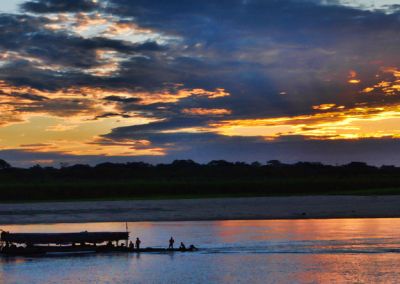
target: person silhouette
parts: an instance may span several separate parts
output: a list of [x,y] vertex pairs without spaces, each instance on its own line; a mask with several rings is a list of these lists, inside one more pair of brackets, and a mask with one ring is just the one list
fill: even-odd
[[141,242],[139,238],[136,238],[136,243],[135,241],[136,245],[136,249],[139,250],[140,248],[140,246]]
[[173,249],[174,243],[175,242],[172,236],[169,241],[169,247],[167,248],[172,249]]
[[180,244],[180,245],[179,249],[182,250],[186,250],[186,247],[182,241]]

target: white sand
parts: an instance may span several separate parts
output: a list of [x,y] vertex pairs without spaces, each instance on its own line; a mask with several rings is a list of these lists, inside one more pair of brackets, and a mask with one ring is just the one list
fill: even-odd
[[270,197],[199,199],[117,201],[65,202],[32,203],[16,204],[0,204],[0,224],[16,224],[82,222],[157,221],[221,220],[266,219],[325,218],[382,217],[400,217],[400,196],[303,196],[301,197]]

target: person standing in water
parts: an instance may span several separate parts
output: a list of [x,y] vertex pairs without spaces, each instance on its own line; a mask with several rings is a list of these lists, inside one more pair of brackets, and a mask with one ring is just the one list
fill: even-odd
[[136,245],[136,249],[139,250],[140,248],[140,246],[141,242],[139,238],[136,238],[136,243],[135,241]]
[[172,249],[173,249],[174,243],[175,242],[172,236],[169,241],[169,247],[167,248]]

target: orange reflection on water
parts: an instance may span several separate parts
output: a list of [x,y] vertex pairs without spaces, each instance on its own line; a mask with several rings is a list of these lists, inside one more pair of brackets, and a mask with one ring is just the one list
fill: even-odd
[[[320,240],[333,239],[340,240],[344,239],[362,237],[379,238],[400,236],[400,219],[372,218],[363,218],[359,219],[320,219],[286,220],[231,220],[206,222],[128,222],[128,231],[135,232],[142,230],[149,230],[154,227],[163,227],[166,229],[170,226],[178,227],[182,228],[200,225],[204,226],[205,230],[211,231],[224,241],[228,241],[239,237],[251,231],[256,233],[251,235],[249,240],[267,240],[272,238],[289,237],[294,240],[313,239],[322,239]],[[31,232],[35,233],[48,232],[113,231],[126,231],[126,223],[122,222],[99,222],[97,223],[71,223],[49,224],[7,225],[1,225],[0,229],[16,233],[23,232]]]
[[330,240],[332,239],[339,240],[361,238],[384,238],[400,236],[400,219],[370,218],[363,218],[359,219],[315,219],[293,220],[256,220],[234,221],[218,221],[214,226],[220,227],[218,236],[224,241],[229,242],[236,239],[245,233],[250,229],[258,233],[250,234],[250,240],[255,241],[282,238],[294,240]]

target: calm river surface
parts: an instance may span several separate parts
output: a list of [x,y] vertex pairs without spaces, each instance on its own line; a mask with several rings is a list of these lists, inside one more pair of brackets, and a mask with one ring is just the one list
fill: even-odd
[[[195,222],[150,222],[128,223],[131,238],[140,237],[143,246],[166,246],[169,238],[173,235],[178,245],[181,240],[188,245],[192,243],[202,249],[198,252],[192,253],[158,254],[119,254],[89,255],[76,257],[16,258],[0,258],[0,283],[237,283],[398,283],[400,278],[400,219],[332,219],[327,220],[219,221]],[[125,231],[125,223],[89,223],[83,224],[29,225],[0,226],[1,229],[17,232],[73,232],[86,230],[91,231]]]

